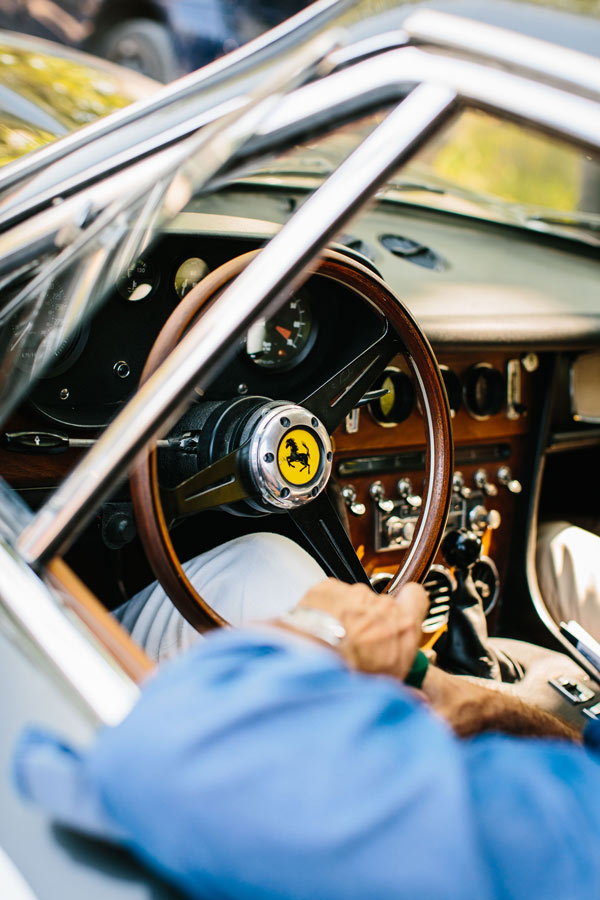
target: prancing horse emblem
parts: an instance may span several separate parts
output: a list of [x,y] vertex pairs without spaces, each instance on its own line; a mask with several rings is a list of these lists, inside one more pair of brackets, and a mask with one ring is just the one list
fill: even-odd
[[300,473],[306,469],[310,475],[310,456],[309,449],[306,443],[302,442],[302,446],[304,447],[306,452],[302,452],[298,450],[298,446],[296,442],[293,438],[288,438],[284,445],[290,452],[286,457],[286,461],[290,467],[294,467],[296,463],[300,463]]

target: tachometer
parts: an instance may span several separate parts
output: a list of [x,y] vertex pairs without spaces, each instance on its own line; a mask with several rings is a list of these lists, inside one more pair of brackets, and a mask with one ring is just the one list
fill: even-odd
[[308,302],[300,296],[296,296],[286,303],[271,319],[258,319],[251,327],[247,333],[245,341],[245,352],[253,364],[265,369],[280,370],[291,368],[299,363],[307,354],[313,346],[316,336],[316,324],[313,320]]

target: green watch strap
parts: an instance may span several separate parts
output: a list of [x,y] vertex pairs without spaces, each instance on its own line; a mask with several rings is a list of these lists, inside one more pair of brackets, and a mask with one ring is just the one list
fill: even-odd
[[405,684],[409,686],[417,689],[422,686],[425,676],[429,666],[429,660],[425,653],[419,649],[417,653],[411,668],[405,679]]

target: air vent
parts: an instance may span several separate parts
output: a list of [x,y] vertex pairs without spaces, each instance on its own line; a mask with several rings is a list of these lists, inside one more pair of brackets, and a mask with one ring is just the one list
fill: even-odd
[[381,278],[381,274],[375,264],[375,254],[373,248],[360,238],[346,234],[339,237],[336,241],[342,246],[338,247],[334,244],[334,249],[342,249],[350,258],[354,259],[369,268]]
[[489,614],[496,604],[499,593],[499,578],[498,571],[495,564],[492,559],[486,556],[482,556],[473,566],[472,571],[472,578],[477,592],[481,598],[485,614]]
[[379,237],[380,243],[392,254],[416,265],[436,271],[442,271],[450,267],[447,262],[430,248],[420,243],[408,238],[396,235],[386,234]]
[[443,625],[447,623],[451,599],[456,587],[456,581],[448,569],[439,565],[433,565],[430,570],[425,581],[424,586],[428,592],[430,603],[429,611],[423,623],[422,630],[427,633],[435,632]]
[[[425,581],[424,585],[429,595],[430,605],[428,613],[422,626],[423,633],[433,633],[447,623],[451,599],[456,589],[456,582],[450,571],[443,566],[437,565],[432,565]],[[371,584],[376,593],[384,593],[392,579],[392,574],[387,572],[381,572],[371,577]]]

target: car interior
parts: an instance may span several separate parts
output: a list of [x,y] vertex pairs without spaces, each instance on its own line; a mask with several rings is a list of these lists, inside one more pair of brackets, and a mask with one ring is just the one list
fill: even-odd
[[[596,689],[588,673],[567,658],[540,649],[565,650],[539,594],[533,560],[538,519],[592,522],[593,465],[599,441],[595,406],[583,416],[576,405],[595,392],[597,276],[597,247],[568,235],[528,230],[480,216],[465,194],[457,211],[446,200],[446,190],[391,180],[386,191],[337,237],[320,269],[272,315],[260,318],[227,347],[219,373],[198,387],[195,401],[128,483],[119,486],[65,558],[108,610],[114,610],[156,576],[177,595],[179,577],[168,573],[182,561],[236,536],[254,531],[275,531],[300,542],[330,573],[349,581],[367,577],[377,591],[385,590],[399,572],[422,578],[431,599],[423,640],[452,671],[508,681],[524,696],[584,726],[583,710],[596,705]],[[25,404],[5,426],[0,457],[3,476],[36,510],[148,375],[147,360],[172,348],[194,318],[303,203],[328,155],[348,151],[377,119],[369,115],[352,131],[344,126],[302,148],[287,150],[251,171],[242,169],[225,180],[219,191],[194,199],[149,250],[131,262],[94,318],[60,346]],[[448,508],[444,542],[417,570],[409,569],[414,534],[424,541],[419,515],[428,501],[427,399],[401,322],[394,341],[386,345],[335,416],[325,422],[331,433],[331,471],[324,531],[331,527],[331,509],[347,534],[360,565],[343,561],[317,536],[319,512],[289,515],[286,507],[265,506],[250,490],[230,494],[211,466],[244,446],[249,427],[274,401],[308,405],[324,386],[351,387],[358,360],[382,338],[385,319],[375,300],[383,290],[402,300],[423,329],[438,360],[448,405],[455,461],[445,458],[447,490],[437,503]],[[177,606],[201,631],[222,623],[220,616],[197,599],[190,614],[185,590]],[[177,488],[195,476],[193,503],[172,500]],[[573,392],[573,370],[588,365],[577,391]],[[481,134],[499,126],[497,119],[481,117]],[[460,610],[478,608],[476,623]],[[190,290],[205,292],[189,306]],[[155,497],[163,497],[160,514],[152,505]],[[290,449],[301,465],[298,442]],[[473,546],[463,546],[466,530]]]
[[[3,528],[0,653],[5,680],[20,687],[8,706],[0,755],[4,772],[16,736],[30,713],[82,743],[128,714],[153,666],[111,615],[156,578],[184,617],[201,633],[230,624],[194,589],[181,564],[241,534],[280,533],[301,545],[333,577],[394,592],[407,580],[421,580],[430,596],[421,647],[445,669],[519,696],[582,727],[600,713],[599,670],[571,643],[545,601],[536,565],[536,541],[544,522],[566,521],[599,532],[596,464],[600,442],[599,184],[597,119],[587,114],[600,93],[600,71],[570,55],[556,76],[543,48],[519,61],[510,44],[484,42],[476,53],[460,41],[489,35],[433,16],[407,29],[333,51],[333,74],[323,77],[313,58],[306,81],[291,78],[294,93],[252,125],[247,143],[228,138],[247,121],[229,106],[222,133],[207,111],[257,87],[243,50],[225,61],[197,77],[206,90],[194,120],[196,77],[130,109],[100,121],[15,163],[2,184],[22,190],[12,208],[2,200],[0,222],[15,225],[0,274],[8,299],[43,282],[43,340],[28,345],[26,315],[5,342],[4,387],[35,379],[0,429],[0,524]],[[140,879],[114,848],[94,849],[22,807],[6,778],[0,785],[3,803],[37,851],[18,850],[17,828],[5,830],[1,841],[24,871],[37,854],[52,875],[32,874],[37,886],[74,878],[74,896],[136,896]],[[195,169],[180,149],[201,124],[230,155],[218,164],[195,143]],[[55,328],[66,310],[75,319],[94,289],[108,283],[103,304],[73,328]],[[153,232],[152,204],[163,187],[172,211]],[[484,61],[492,75],[474,88],[463,74]],[[141,878],[154,897],[174,896],[165,886]],[[54,215],[59,224],[46,245],[42,226]],[[146,187],[138,205],[124,203],[139,184]],[[457,81],[453,94],[443,82],[445,67]],[[509,89],[500,97],[488,89],[496,79]],[[172,150],[177,160],[171,170],[159,166]],[[73,164],[66,181],[61,145]],[[16,650],[23,644],[34,659],[33,667]],[[193,354],[201,345],[209,349],[200,364]],[[407,145],[397,152],[386,134]]]

